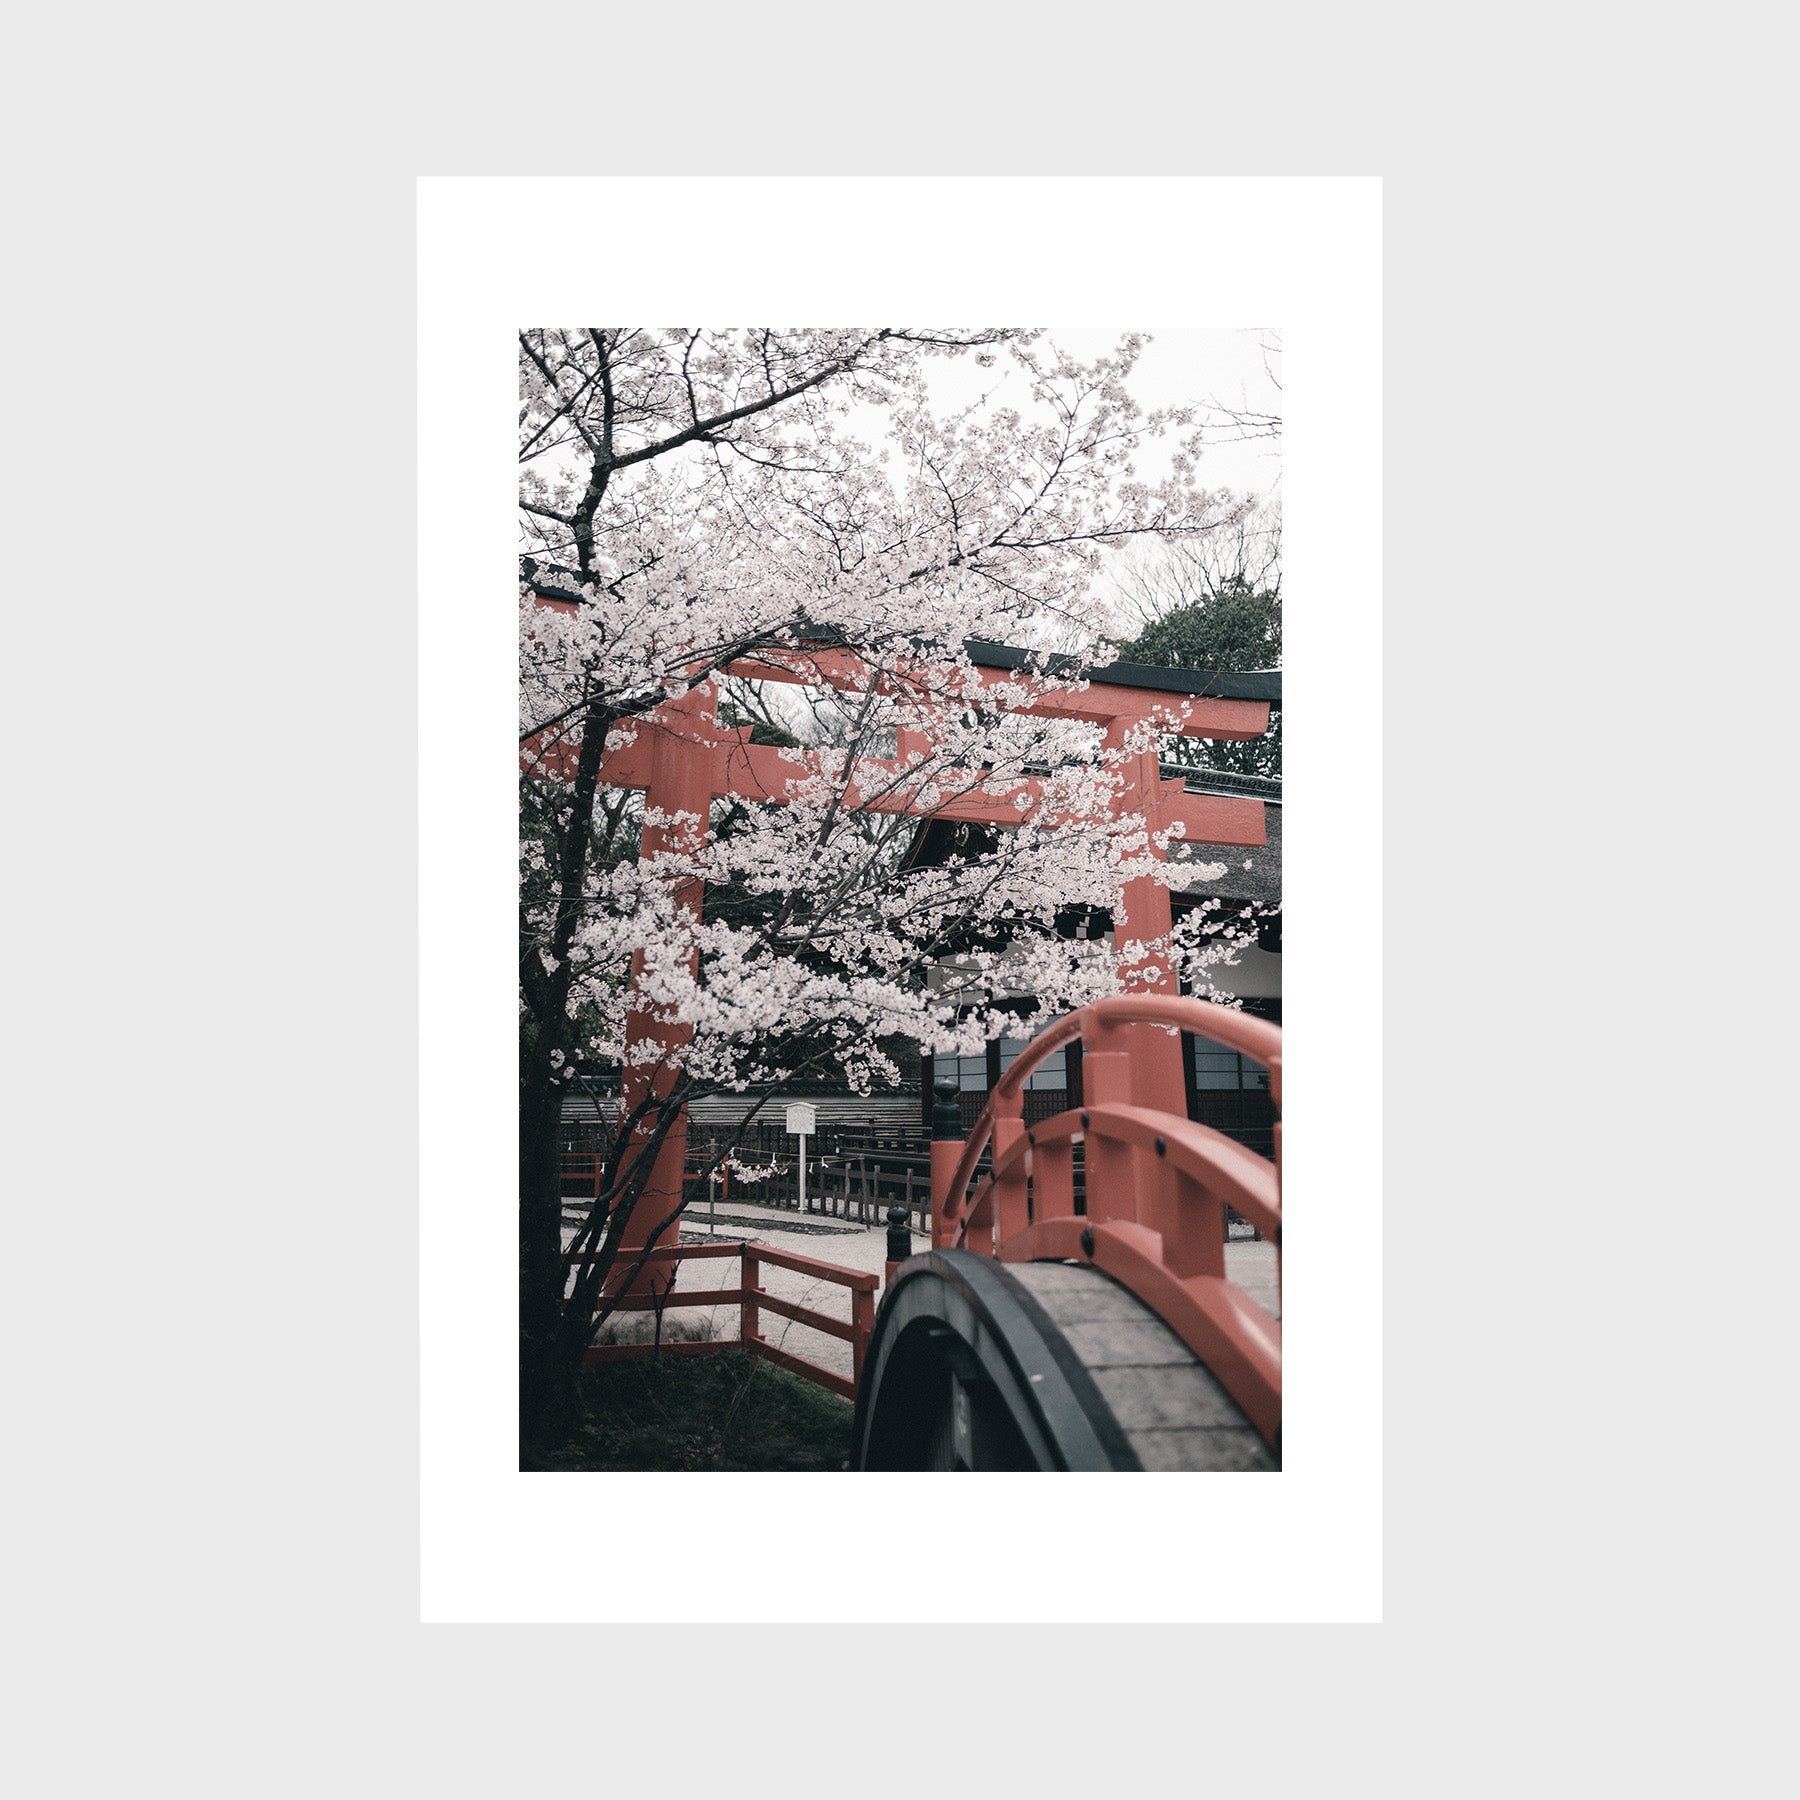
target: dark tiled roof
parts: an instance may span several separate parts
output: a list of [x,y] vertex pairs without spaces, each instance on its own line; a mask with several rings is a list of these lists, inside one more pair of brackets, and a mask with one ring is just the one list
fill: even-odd
[[1184,777],[1187,792],[1262,799],[1269,804],[1280,805],[1282,796],[1280,779],[1166,762],[1160,764],[1160,773],[1166,779]]
[[[1181,694],[1190,697],[1224,697],[1281,703],[1281,670],[1229,672],[1192,670],[1122,663],[1086,669],[1086,677],[1096,683]],[[983,667],[1018,669],[1030,664],[1042,673],[1065,677],[1083,672],[1077,659],[971,639],[963,646],[972,661]]]
[[1176,849],[1170,859],[1174,867],[1185,861],[1226,865],[1222,875],[1173,890],[1173,903],[1180,912],[1183,895],[1190,901],[1210,897],[1264,905],[1279,904],[1282,894],[1282,811],[1278,804],[1265,804],[1264,817],[1267,842],[1263,846],[1247,848],[1201,844]]

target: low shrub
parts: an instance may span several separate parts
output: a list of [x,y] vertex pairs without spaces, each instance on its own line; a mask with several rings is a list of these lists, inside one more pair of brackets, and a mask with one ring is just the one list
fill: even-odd
[[708,1354],[639,1358],[596,1364],[583,1373],[579,1422],[565,1443],[554,1450],[529,1452],[520,1461],[523,1469],[571,1471],[753,1470],[834,1471],[843,1469],[851,1457],[853,1406],[810,1382],[731,1348]]

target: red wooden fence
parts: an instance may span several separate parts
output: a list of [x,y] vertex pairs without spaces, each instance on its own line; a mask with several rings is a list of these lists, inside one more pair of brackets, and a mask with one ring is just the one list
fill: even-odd
[[[586,1353],[587,1363],[664,1354],[689,1355],[736,1347],[812,1381],[849,1400],[855,1399],[873,1322],[878,1276],[760,1245],[731,1243],[670,1246],[651,1251],[648,1260],[654,1280],[658,1268],[670,1267],[669,1279],[651,1292],[628,1294],[616,1302],[620,1312],[687,1309],[737,1303],[740,1314],[740,1338],[666,1343],[628,1343],[591,1346]],[[761,1312],[771,1312],[851,1344],[853,1373],[849,1380],[760,1336]],[[843,1286],[851,1291],[852,1319],[846,1322],[771,1293],[761,1286],[761,1267],[766,1264]],[[678,1287],[679,1264],[692,1260],[738,1258],[737,1286]]]

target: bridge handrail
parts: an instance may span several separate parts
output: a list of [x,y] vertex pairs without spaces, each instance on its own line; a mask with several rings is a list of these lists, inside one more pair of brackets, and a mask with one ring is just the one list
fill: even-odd
[[1216,1003],[1185,996],[1146,994],[1110,997],[1070,1013],[1040,1029],[1001,1076],[968,1137],[946,1194],[932,1196],[934,1241],[947,1243],[952,1225],[967,1224],[967,1190],[999,1119],[1022,1119],[1024,1086],[1028,1076],[1054,1052],[1079,1038],[1085,1050],[1101,1032],[1132,1024],[1167,1025],[1219,1042],[1269,1068],[1271,1098],[1281,1105],[1281,1031],[1268,1021]]

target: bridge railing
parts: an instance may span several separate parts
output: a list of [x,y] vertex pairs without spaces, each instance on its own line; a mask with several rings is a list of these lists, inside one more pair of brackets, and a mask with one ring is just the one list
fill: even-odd
[[[1267,1066],[1272,1100],[1281,1100],[1281,1032],[1270,1022],[1204,1001],[1166,994],[1101,1000],[1043,1028],[1006,1069],[967,1140],[934,1144],[933,1243],[1010,1261],[1071,1260],[1095,1265],[1133,1291],[1184,1339],[1272,1443],[1280,1423],[1280,1324],[1228,1277],[1225,1264],[1226,1208],[1234,1210],[1275,1246],[1278,1294],[1281,1253],[1281,1126],[1276,1122],[1274,1164],[1219,1132],[1168,1109],[1168,1058],[1147,1054],[1143,1027],[1177,1028],[1222,1043]],[[1028,1126],[1021,1115],[1025,1080],[1051,1053],[1080,1038],[1085,1103]],[[1072,1152],[1083,1146],[1085,1205],[1077,1211]],[[991,1142],[991,1168],[980,1176],[976,1165]]]

